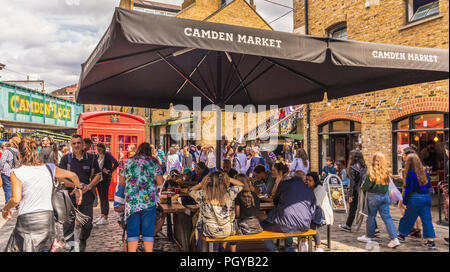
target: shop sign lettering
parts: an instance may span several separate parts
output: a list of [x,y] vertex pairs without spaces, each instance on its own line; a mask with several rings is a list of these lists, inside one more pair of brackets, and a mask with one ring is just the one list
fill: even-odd
[[9,113],[14,113],[26,115],[29,115],[31,110],[32,116],[44,117],[44,113],[46,118],[50,118],[65,121],[71,121],[72,112],[71,107],[66,105],[49,101],[45,101],[45,106],[44,103],[44,99],[35,98],[31,98],[31,102],[29,96],[17,94],[15,96],[14,92],[9,92],[9,98],[8,109]]

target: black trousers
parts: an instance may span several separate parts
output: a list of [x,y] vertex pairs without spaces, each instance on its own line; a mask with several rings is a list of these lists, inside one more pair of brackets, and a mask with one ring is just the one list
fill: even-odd
[[[93,211],[94,193],[91,191],[89,191],[83,194],[83,198],[82,205],[76,205],[74,196],[72,196],[72,202],[77,209],[86,216],[90,216],[88,222],[82,226],[80,234],[80,240],[87,240],[90,236],[91,231],[93,227]],[[74,240],[75,218],[63,224],[63,228],[64,232],[64,236],[67,242],[73,242]]]
[[348,217],[346,223],[347,226],[351,227],[355,218],[356,212],[358,207],[359,193],[356,189],[353,193],[352,200],[352,201],[350,204]]
[[111,182],[111,177],[104,179],[97,185],[98,195],[100,202],[101,214],[107,216],[109,213],[109,201],[108,199],[109,189]]

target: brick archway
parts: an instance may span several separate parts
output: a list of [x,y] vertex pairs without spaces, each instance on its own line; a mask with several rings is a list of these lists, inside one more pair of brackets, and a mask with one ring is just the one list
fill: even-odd
[[316,125],[319,126],[327,122],[338,119],[353,120],[351,121],[361,122],[362,120],[362,114],[346,114],[346,109],[331,109],[320,113],[317,119]]
[[402,103],[398,105],[402,110],[396,110],[389,113],[390,120],[392,121],[414,114],[424,112],[449,112],[449,98],[441,97],[424,97],[426,98],[421,98],[409,100]]

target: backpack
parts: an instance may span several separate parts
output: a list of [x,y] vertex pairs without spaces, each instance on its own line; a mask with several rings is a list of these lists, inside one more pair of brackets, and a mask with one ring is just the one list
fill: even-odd
[[13,156],[13,158],[11,168],[16,168],[20,165],[20,161],[19,157],[18,152],[16,152],[12,149],[11,148],[7,148],[7,150],[9,150]]

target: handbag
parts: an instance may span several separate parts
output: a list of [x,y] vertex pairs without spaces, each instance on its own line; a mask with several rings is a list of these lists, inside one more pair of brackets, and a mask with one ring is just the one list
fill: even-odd
[[256,217],[248,217],[250,218],[241,219],[238,221],[238,225],[239,235],[249,235],[261,233],[263,230],[261,226],[260,227],[259,219]]
[[84,225],[89,221],[90,217],[83,214],[74,206],[68,192],[65,188],[63,184],[56,181],[50,166],[46,164],[46,166],[51,176],[53,185],[52,196],[52,204],[54,212],[55,217],[55,221],[58,223],[63,224],[76,218],[77,221],[79,221],[80,225]]
[[402,195],[396,186],[391,178],[389,176],[389,196],[391,204],[395,204],[399,201],[403,199],[402,196]]

